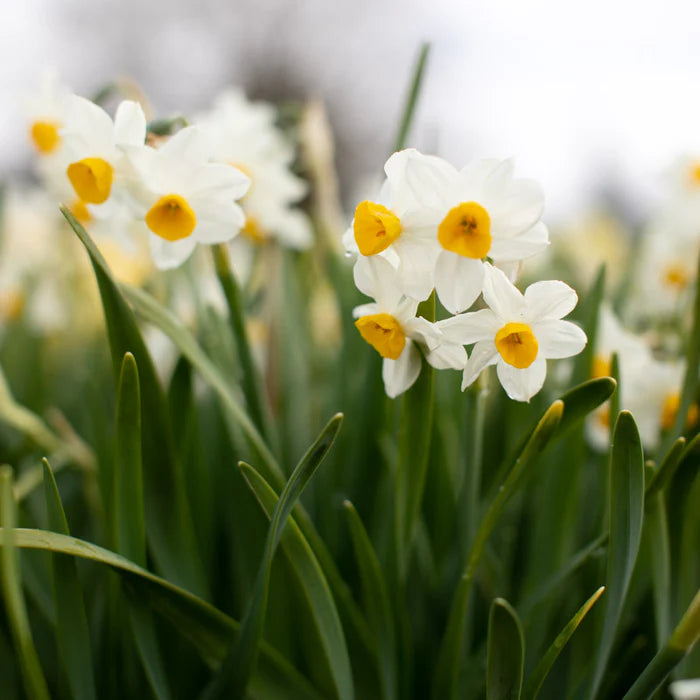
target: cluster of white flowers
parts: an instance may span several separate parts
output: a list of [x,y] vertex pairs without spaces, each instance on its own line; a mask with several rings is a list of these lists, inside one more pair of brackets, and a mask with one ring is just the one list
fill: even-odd
[[[485,368],[496,363],[498,378],[511,399],[527,401],[542,388],[546,373],[546,360],[573,356],[584,348],[587,337],[576,324],[561,320],[578,302],[575,291],[560,281],[532,283],[523,294],[512,284],[521,261],[546,249],[549,231],[540,219],[545,199],[537,182],[513,177],[513,161],[479,160],[459,170],[440,158],[409,149],[394,154],[385,165],[386,178],[376,201],[364,201],[357,206],[352,225],[342,238],[348,252],[357,255],[353,274],[358,288],[376,302],[355,308],[356,325],[363,338],[383,356],[383,377],[387,394],[392,398],[406,391],[417,379],[421,366],[419,347],[426,361],[436,368],[464,370],[462,389],[470,386]],[[434,292],[451,317],[432,323],[416,315],[419,304]],[[481,297],[488,308],[463,313]],[[464,346],[473,345],[469,355]]]
[[275,110],[269,105],[249,102],[241,93],[231,91],[221,95],[215,107],[169,137],[156,137],[150,133],[143,109],[138,102],[122,101],[112,119],[99,105],[73,94],[52,78],[29,104],[30,136],[40,156],[39,172],[53,198],[66,204],[82,224],[128,243],[135,236],[147,236],[155,265],[163,270],[181,265],[199,243],[211,244],[231,241],[242,233],[249,242],[259,243],[272,237],[289,246],[301,248],[311,244],[311,227],[304,213],[292,207],[306,194],[306,184],[289,170],[295,151],[275,124]]
[[[680,359],[663,360],[655,357],[648,339],[640,335],[636,335],[625,329],[608,304],[601,305],[593,367],[593,377],[610,376],[613,355],[617,354],[619,370],[619,408],[630,410],[634,415],[644,446],[651,451],[657,448],[663,432],[672,429],[680,404],[680,392],[685,370],[685,362]],[[588,435],[593,445],[607,451],[610,441],[610,415],[608,406],[604,405],[591,415],[588,421]],[[692,403],[686,416],[686,428],[692,428],[698,421],[698,406]]]

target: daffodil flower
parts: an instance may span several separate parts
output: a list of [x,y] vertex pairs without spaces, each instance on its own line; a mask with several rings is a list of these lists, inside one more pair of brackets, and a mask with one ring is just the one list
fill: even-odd
[[443,167],[444,161],[433,156],[426,156],[413,149],[406,149],[392,155],[384,166],[386,177],[376,201],[364,201],[357,205],[352,225],[343,236],[343,242],[349,253],[359,254],[358,265],[363,258],[378,256],[385,257],[397,270],[397,282],[402,293],[416,300],[426,300],[433,288],[435,263],[440,250],[435,239],[438,216],[437,207],[429,208],[425,203],[431,199],[431,189],[435,184],[433,172]]
[[44,158],[49,158],[56,155],[60,151],[62,144],[60,132],[65,124],[67,100],[71,94],[69,90],[61,84],[55,71],[48,71],[43,75],[38,92],[27,99],[26,110],[29,122],[29,135],[32,143],[38,154]]
[[438,207],[437,239],[440,247],[435,269],[435,289],[443,305],[452,313],[459,313],[472,305],[481,292],[484,279],[484,263],[487,259],[502,268],[516,269],[518,262],[544,250],[548,244],[548,230],[540,220],[545,202],[540,186],[532,180],[513,178],[513,160],[500,161],[491,159],[475,161],[459,171],[443,160],[438,167],[433,167],[431,175],[415,190],[430,191],[430,199],[423,199],[427,206]]
[[277,111],[270,103],[249,101],[241,91],[229,89],[218,96],[212,109],[195,117],[192,122],[206,131],[212,150],[212,158],[215,162],[229,164],[244,172],[251,179],[251,186],[240,204],[246,215],[246,222],[236,243],[261,244],[272,238],[285,246],[297,249],[307,248],[313,243],[312,229],[308,217],[294,206],[307,194],[307,183],[290,171],[295,155],[291,142],[276,125]]
[[236,201],[244,195],[250,185],[250,180],[243,172],[231,166],[209,162],[210,154],[209,144],[203,133],[196,127],[187,127],[175,134],[157,150],[147,147],[131,152],[130,156],[139,180],[133,191],[142,218],[151,234],[150,238],[151,252],[156,266],[163,269],[179,266],[193,251],[197,243],[214,244],[228,241],[238,235],[245,222],[245,215]]
[[580,328],[571,322],[559,320],[574,308],[578,299],[575,291],[561,281],[541,281],[530,285],[523,294],[511,283],[503,272],[486,263],[484,267],[484,281],[483,298],[489,308],[456,316],[447,320],[441,330],[452,341],[474,346],[464,369],[462,390],[472,384],[484,368],[496,363],[498,378],[509,397],[519,401],[529,401],[542,387],[546,374],[546,360],[569,357],[580,352],[586,344],[586,336]]
[[409,389],[419,376],[422,362],[418,345],[422,348],[427,361],[437,368],[461,368],[466,360],[466,353],[461,345],[443,341],[439,326],[416,315],[419,302],[402,294],[396,283],[396,270],[384,258],[376,258],[355,269],[355,278],[359,289],[374,298],[375,302],[356,307],[353,312],[356,327],[365,341],[372,345],[383,358],[382,375],[387,395],[394,398]]
[[73,94],[69,101],[65,130],[60,133],[65,143],[66,174],[79,201],[86,205],[101,205],[113,199],[114,189],[127,175],[128,165],[123,148],[144,147],[147,125],[143,111],[138,103],[124,100],[117,109],[114,121],[102,108],[86,99]]

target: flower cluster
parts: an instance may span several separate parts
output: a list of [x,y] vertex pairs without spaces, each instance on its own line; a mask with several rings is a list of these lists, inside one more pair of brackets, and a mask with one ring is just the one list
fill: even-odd
[[162,269],[177,267],[189,257],[198,243],[210,244],[231,241],[243,232],[248,241],[259,243],[273,237],[292,247],[305,247],[311,243],[311,227],[305,215],[292,207],[306,194],[305,183],[289,171],[295,151],[275,123],[275,111],[270,105],[251,103],[239,92],[223,93],[211,111],[198,116],[194,123],[164,137],[151,133],[141,104],[126,100],[119,105],[113,118],[96,103],[74,95],[52,78],[28,106],[31,139],[40,157],[39,171],[47,189],[56,200],[66,203],[79,221],[90,228],[133,246],[134,239],[147,237],[155,265]]
[[[546,373],[546,360],[574,356],[585,347],[586,336],[574,323],[560,320],[576,306],[577,294],[562,282],[540,282],[530,285],[523,295],[513,283],[521,261],[544,250],[549,242],[547,228],[541,220],[544,203],[543,193],[535,181],[515,178],[513,161],[479,160],[459,170],[440,158],[409,149],[394,154],[385,165],[386,178],[376,201],[362,201],[357,207],[352,225],[342,238],[347,251],[357,256],[353,273],[358,288],[376,302],[355,308],[356,325],[363,338],[384,357],[383,374],[387,394],[392,398],[407,390],[418,377],[421,364],[417,347],[433,367],[458,369],[464,372],[462,389],[472,384],[486,366],[496,364],[499,379],[511,399],[527,401],[542,388]],[[451,317],[433,323],[416,316],[418,305],[434,292]],[[463,313],[482,297],[487,308]],[[473,345],[470,356],[464,347]]]

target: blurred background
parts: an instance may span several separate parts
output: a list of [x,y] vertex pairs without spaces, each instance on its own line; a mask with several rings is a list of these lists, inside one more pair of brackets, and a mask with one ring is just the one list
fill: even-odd
[[333,0],[197,0],[101,0],[9,0],[4,3],[0,28],[0,93],[1,177],[29,171],[31,156],[22,109],[24,96],[34,90],[45,67],[55,65],[61,78],[80,94],[92,95],[114,77],[128,76],[142,86],[159,113],[190,112],[208,106],[219,89],[230,84],[243,86],[250,96],[272,99],[322,98],[326,102],[337,142],[337,163],[346,202],[351,203],[356,182],[379,171],[391,147],[420,41],[429,40],[434,46],[411,145],[444,156],[459,166],[477,156],[517,157],[517,173],[540,180],[547,195],[547,220],[573,216],[612,199],[632,223],[643,218],[655,204],[659,176],[680,154],[700,154],[698,71],[700,64],[700,5],[689,0],[646,3],[606,0],[566,3],[549,0],[481,0],[474,2],[434,0],[430,2]]

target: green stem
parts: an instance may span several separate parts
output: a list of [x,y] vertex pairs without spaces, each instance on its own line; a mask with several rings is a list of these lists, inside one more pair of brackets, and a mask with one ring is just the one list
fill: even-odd
[[429,43],[424,43],[421,48],[416,65],[411,86],[404,109],[402,118],[395,142],[394,150],[398,151],[405,148],[408,135],[412,124],[423,79],[430,48]]
[[229,317],[238,352],[242,373],[241,383],[252,421],[269,444],[272,438],[272,433],[263,397],[263,388],[254,363],[246,330],[242,299],[239,288],[231,267],[229,252],[225,243],[212,246],[212,250],[216,273],[225,296],[229,311]]

